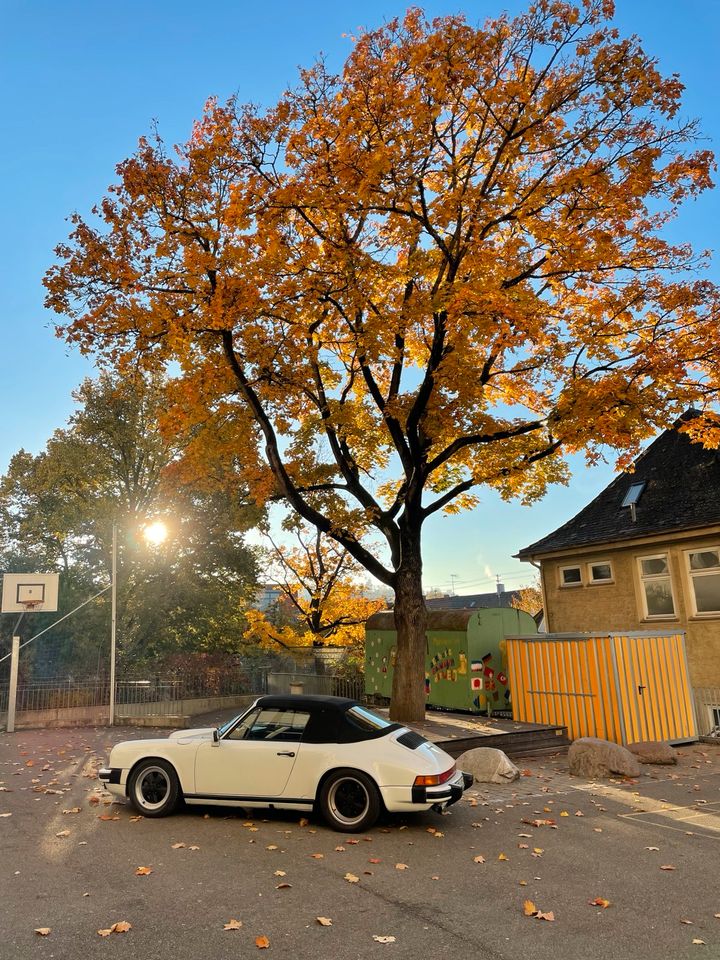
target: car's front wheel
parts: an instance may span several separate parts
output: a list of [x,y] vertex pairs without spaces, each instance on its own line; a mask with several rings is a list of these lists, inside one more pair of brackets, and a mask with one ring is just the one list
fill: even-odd
[[325,781],[320,792],[320,809],[325,820],[334,829],[344,832],[360,832],[366,830],[375,823],[381,811],[382,805],[377,787],[371,778],[361,771],[346,769],[335,770]]
[[161,759],[149,759],[140,762],[133,770],[129,782],[128,795],[131,802],[142,815],[148,817],[159,817],[171,814],[177,805],[180,795],[180,788],[177,775],[171,764]]

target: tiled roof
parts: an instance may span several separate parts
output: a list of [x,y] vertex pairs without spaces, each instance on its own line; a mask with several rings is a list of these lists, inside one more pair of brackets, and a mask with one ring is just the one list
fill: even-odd
[[[720,524],[720,452],[692,442],[687,435],[674,428],[662,433],[635,462],[634,472],[621,474],[575,517],[544,538],[520,550],[518,557],[523,560],[560,550],[630,540],[654,534]],[[621,506],[630,486],[645,482],[635,508],[635,519],[630,506]],[[694,411],[683,415],[682,421],[694,416]]]
[[516,591],[503,591],[500,593],[494,592],[475,595],[453,596],[448,596],[432,598],[426,598],[426,606],[428,610],[451,610],[485,608],[491,607],[495,608],[500,607],[507,608],[511,607],[511,601],[521,595]]

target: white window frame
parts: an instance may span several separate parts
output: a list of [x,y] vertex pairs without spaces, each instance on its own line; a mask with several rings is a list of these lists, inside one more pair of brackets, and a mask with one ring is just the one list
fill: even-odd
[[691,567],[691,554],[706,552],[717,552],[720,560],[720,545],[709,545],[707,546],[697,547],[685,551],[686,570],[688,581],[691,604],[692,616],[700,618],[717,618],[720,614],[720,609],[711,611],[698,611],[694,583],[695,578],[711,575],[717,576],[720,572],[720,566],[701,570],[693,570]]
[[[575,588],[584,586],[582,563],[576,563],[558,567],[559,571],[560,587],[563,588]],[[577,582],[565,582],[564,573],[567,570],[577,570],[580,575],[580,580]]]
[[[611,584],[615,582],[613,565],[611,560],[607,560],[598,560],[587,563],[588,584],[593,585],[602,585]],[[593,575],[593,567],[599,566],[604,565],[610,567],[610,576],[607,578],[595,579]]]
[[[666,552],[653,553],[636,557],[643,613],[643,619],[657,621],[678,620],[677,604],[673,582],[670,553]],[[670,614],[653,614],[648,611],[647,596],[645,589],[645,583],[668,579],[674,612]],[[666,561],[667,572],[662,574],[646,576],[643,574],[642,561],[661,559]]]

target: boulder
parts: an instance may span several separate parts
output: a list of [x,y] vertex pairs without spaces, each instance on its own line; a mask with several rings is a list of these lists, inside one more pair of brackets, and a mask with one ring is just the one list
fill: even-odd
[[509,759],[502,750],[491,748],[476,748],[464,752],[456,761],[458,769],[472,774],[476,782],[497,783],[507,783],[517,780],[520,776],[520,771]]
[[671,765],[677,764],[678,758],[677,753],[671,745],[663,741],[640,741],[627,744],[627,748],[637,759],[642,764],[648,764]]
[[613,742],[591,737],[576,739],[571,745],[568,752],[569,770],[571,775],[593,780],[616,774],[629,777],[639,776],[641,771],[637,758],[626,748]]

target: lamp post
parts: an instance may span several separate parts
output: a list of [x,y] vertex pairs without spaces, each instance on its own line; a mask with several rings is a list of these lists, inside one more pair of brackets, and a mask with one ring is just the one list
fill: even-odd
[[[110,668],[109,724],[114,725],[115,720],[116,692],[115,688],[116,664],[116,637],[117,615],[117,535],[118,531],[117,524],[113,523],[112,529],[111,594],[111,635]],[[160,544],[167,538],[167,526],[161,521],[154,521],[143,528],[143,535],[146,541],[155,546]]]
[[109,724],[114,726],[115,716],[115,679],[116,657],[116,632],[117,610],[117,524],[113,522],[112,531],[112,558],[111,575],[112,579],[111,598],[111,640],[110,663],[110,687],[109,710]]

